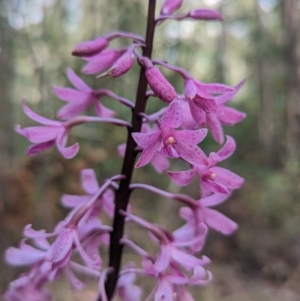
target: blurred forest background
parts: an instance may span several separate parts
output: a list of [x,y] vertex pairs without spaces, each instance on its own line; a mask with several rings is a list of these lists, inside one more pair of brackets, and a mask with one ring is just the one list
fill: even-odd
[[[210,234],[204,253],[213,260],[209,268],[215,275],[214,284],[207,288],[195,290],[196,301],[300,300],[300,122],[300,0],[185,0],[180,11],[184,12],[192,8],[206,7],[222,11],[226,20],[222,23],[216,22],[168,21],[159,26],[156,32],[153,58],[161,58],[190,70],[193,76],[205,82],[219,82],[234,85],[246,77],[246,84],[230,104],[249,115],[244,121],[233,128],[225,128],[225,132],[236,139],[238,147],[234,156],[225,162],[225,166],[245,178],[245,183],[220,210],[239,223],[240,227],[237,233],[230,237],[224,237],[217,233]],[[147,0],[0,0],[0,254],[10,245],[16,245],[21,237],[22,228],[29,223],[33,224],[35,229],[43,228],[50,231],[66,212],[59,205],[60,196],[64,193],[80,193],[79,182],[79,171],[86,167],[94,167],[101,180],[119,172],[122,160],[117,155],[116,146],[125,141],[126,131],[117,127],[98,125],[81,126],[72,131],[70,140],[80,141],[81,148],[78,157],[68,161],[63,159],[55,149],[34,157],[25,157],[27,141],[14,133],[14,124],[31,125],[31,121],[21,111],[21,98],[26,95],[28,105],[34,110],[49,118],[54,118],[58,109],[63,103],[56,98],[52,90],[53,85],[70,86],[65,75],[66,68],[70,66],[79,74],[84,62],[70,54],[73,47],[81,41],[105,34],[112,30],[134,31],[144,36]],[[172,229],[182,222],[177,216],[178,207],[167,200],[158,200],[151,195],[133,194],[133,204],[142,215],[151,214],[151,218]],[[93,88],[108,87],[116,93],[134,101],[139,67],[135,65],[131,71],[121,78],[96,80],[94,76],[82,75],[83,79]],[[157,177],[150,165],[136,172],[136,177],[161,188],[176,189],[166,175]],[[7,285],[19,272],[0,261],[0,292],[4,291]],[[54,300],[80,300],[80,296],[70,292],[70,287],[67,283],[63,289],[58,285],[60,294]],[[129,109],[118,106],[112,99],[105,99],[104,104],[118,111],[119,117],[129,120]],[[183,82],[178,76],[163,70],[178,92],[182,94]],[[203,145],[205,150],[216,150],[220,147],[209,136]],[[151,97],[148,108],[150,113],[163,105],[156,99]],[[181,189],[198,197],[196,185]],[[119,46],[126,44],[128,40],[118,40],[112,45]],[[180,170],[179,163],[171,169]],[[158,1],[158,11],[162,1]]]

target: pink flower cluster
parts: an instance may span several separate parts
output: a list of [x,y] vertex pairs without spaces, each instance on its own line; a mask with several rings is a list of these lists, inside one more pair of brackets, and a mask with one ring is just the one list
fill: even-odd
[[[217,83],[204,83],[194,78],[185,69],[168,64],[164,61],[151,59],[151,53],[154,29],[168,19],[180,21],[187,19],[200,20],[223,20],[221,13],[207,9],[196,9],[186,13],[174,14],[182,5],[183,0],[164,0],[158,18],[154,19],[155,1],[151,0],[149,4],[148,33],[145,40],[134,33],[113,32],[90,41],[82,42],[74,48],[73,55],[81,57],[87,62],[82,69],[82,73],[97,74],[99,78],[106,76],[114,78],[127,73],[136,61],[142,66],[136,104],[105,88],[91,89],[69,68],[66,75],[74,88],[54,86],[54,94],[66,103],[58,112],[56,121],[37,115],[23,103],[24,114],[41,125],[22,128],[19,124],[15,131],[32,142],[27,155],[35,155],[55,145],[60,153],[67,159],[73,158],[79,151],[78,143],[67,146],[68,136],[73,127],[90,122],[102,122],[128,127],[127,143],[118,147],[119,154],[125,158],[121,174],[113,176],[99,185],[93,169],[84,169],[81,173],[81,182],[85,195],[62,195],[61,205],[71,210],[64,220],[59,222],[52,233],[47,233],[43,230],[36,231],[29,225],[24,228],[24,238],[18,247],[9,247],[5,254],[6,263],[15,266],[28,266],[29,270],[11,283],[4,296],[7,301],[26,301],[51,300],[51,293],[44,286],[64,273],[75,289],[82,289],[85,283],[79,275],[86,275],[98,281],[98,300],[106,301],[117,295],[123,301],[140,301],[142,296],[142,289],[134,283],[136,276],[155,278],[156,283],[146,301],[153,297],[155,301],[192,301],[193,298],[186,288],[190,285],[202,286],[212,282],[212,273],[205,268],[210,261],[205,255],[200,256],[210,229],[226,235],[232,234],[237,228],[237,224],[213,208],[228,199],[233,190],[240,188],[244,180],[236,174],[218,165],[234,153],[236,146],[235,139],[223,133],[223,125],[232,126],[244,119],[245,114],[227,106],[244,83],[243,81],[232,87]],[[183,225],[172,232],[133,214],[128,203],[130,192],[135,189],[142,189],[148,193],[173,200],[182,204],[179,215],[184,221]],[[144,183],[131,183],[132,168],[142,168],[150,162],[160,175],[165,172],[177,186],[186,186],[197,175],[199,183],[199,197],[171,193]],[[150,253],[134,242],[134,237],[124,235],[123,226],[130,221],[146,231],[152,243],[157,245],[158,252]],[[128,107],[133,113],[132,123],[114,117],[117,113],[101,104],[101,97],[109,97]],[[180,95],[163,74],[159,66],[177,73],[183,78],[184,89]],[[120,268],[123,245],[130,248],[142,259],[139,267],[129,262]],[[217,151],[207,154],[198,146],[205,138],[209,131],[217,143],[222,144]],[[148,98],[154,96],[161,100],[165,107],[151,115],[145,114],[144,106]],[[120,49],[110,48],[110,41],[120,37],[126,38],[133,42]],[[105,269],[99,249],[103,246],[109,247],[110,263]],[[173,159],[185,161],[188,169],[180,172],[171,169]],[[80,115],[91,106],[95,109],[95,116]],[[112,222],[112,227],[103,224],[101,220],[104,213]],[[151,90],[146,92],[147,84]]]

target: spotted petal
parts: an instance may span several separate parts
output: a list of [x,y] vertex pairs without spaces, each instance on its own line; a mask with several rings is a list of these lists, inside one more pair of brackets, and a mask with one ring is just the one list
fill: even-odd
[[164,113],[161,119],[161,128],[165,127],[169,127],[174,129],[180,127],[183,121],[183,114],[181,106],[179,101],[177,100],[173,100],[169,105],[165,112]]
[[207,123],[213,137],[214,137],[215,141],[221,144],[222,144],[224,140],[224,136],[222,126],[218,118],[215,114],[207,114]]
[[148,134],[140,133],[132,133],[132,136],[136,143],[143,148],[146,148],[152,145],[156,142],[159,141],[159,136],[160,138],[161,132],[159,131],[155,132],[153,132]]
[[195,173],[195,169],[193,168],[191,169],[186,171],[182,171],[174,172],[168,171],[167,173],[173,181],[175,183],[179,186],[185,186],[189,184],[192,180]]

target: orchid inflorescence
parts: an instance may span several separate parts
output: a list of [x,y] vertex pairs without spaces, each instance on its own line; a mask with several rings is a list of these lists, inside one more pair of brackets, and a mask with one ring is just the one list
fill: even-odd
[[[67,146],[68,136],[73,127],[90,122],[109,123],[128,128],[127,143],[120,145],[118,149],[120,156],[124,157],[121,173],[103,181],[100,185],[93,169],[84,169],[81,173],[81,183],[86,195],[63,195],[61,199],[62,206],[71,210],[65,219],[58,223],[52,234],[41,230],[34,230],[30,224],[25,227],[19,248],[11,247],[6,250],[5,259],[8,264],[15,266],[29,266],[29,270],[12,282],[5,294],[6,301],[26,301],[51,300],[51,292],[44,286],[64,273],[75,289],[82,289],[85,283],[77,277],[83,274],[98,281],[98,300],[107,301],[116,296],[125,301],[141,301],[142,289],[134,283],[136,276],[155,278],[156,284],[146,300],[165,301],[185,301],[194,299],[186,288],[191,285],[202,286],[211,282],[213,275],[204,267],[211,261],[205,256],[199,257],[210,229],[229,235],[237,229],[237,224],[213,208],[227,200],[233,190],[241,187],[244,179],[225,168],[219,167],[218,163],[230,157],[236,149],[235,139],[223,133],[222,125],[233,125],[245,118],[245,114],[227,106],[244,83],[243,81],[232,87],[217,83],[204,83],[196,79],[186,70],[161,60],[151,59],[154,31],[162,23],[169,19],[180,21],[188,20],[223,20],[221,13],[207,9],[199,9],[180,14],[175,13],[182,5],[183,0],[164,0],[159,16],[155,19],[155,0],[149,1],[146,39],[136,34],[116,31],[89,41],[82,42],[74,48],[72,54],[82,58],[87,62],[81,72],[88,74],[95,74],[99,77],[118,77],[128,72],[136,60],[140,64],[141,70],[135,103],[107,89],[93,89],[86,85],[72,69],[67,69],[67,77],[75,88],[54,86],[56,97],[67,103],[57,113],[58,120],[50,120],[35,113],[22,101],[24,114],[41,125],[23,128],[16,125],[16,131],[32,143],[28,150],[28,155],[34,155],[55,146],[66,159],[72,159],[79,151],[79,143]],[[171,232],[132,213],[128,205],[130,193],[138,188],[155,195],[182,203],[179,214],[185,222],[181,227]],[[130,183],[134,167],[139,168],[151,163],[159,175],[170,168],[170,158],[184,160],[191,168],[184,171],[167,170],[167,174],[176,185],[183,186],[188,185],[196,174],[199,181],[200,200],[184,194],[171,193],[144,183]],[[124,224],[130,222],[135,223],[146,231],[153,243],[158,245],[158,254],[150,254],[129,237],[124,235]],[[116,112],[104,106],[100,101],[102,96],[109,97],[132,109],[132,123],[115,118]],[[162,73],[161,68],[166,68],[182,76],[184,86],[183,94],[179,94]],[[140,268],[129,262],[121,267],[122,250],[125,245],[142,258]],[[209,130],[216,142],[223,145],[207,156],[199,146],[206,136]],[[146,101],[151,97],[156,97],[167,105],[152,115],[145,114]],[[110,41],[120,37],[133,41],[130,45],[121,49],[109,48]],[[99,249],[103,246],[109,248],[109,265],[105,269]],[[99,216],[102,212],[112,220],[112,226],[104,225]],[[95,109],[95,116],[79,115],[91,106]],[[74,260],[75,256],[80,258],[80,263]],[[136,163],[136,156],[141,153]]]

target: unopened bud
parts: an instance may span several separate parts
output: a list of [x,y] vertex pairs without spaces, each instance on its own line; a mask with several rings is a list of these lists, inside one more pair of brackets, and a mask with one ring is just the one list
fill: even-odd
[[189,12],[188,16],[193,19],[198,20],[223,20],[223,15],[218,12],[213,10],[205,9],[196,9],[198,10],[193,10]]
[[100,52],[104,49],[109,45],[109,43],[106,38],[100,37],[99,38],[92,40],[89,41],[85,41],[81,43],[76,46],[75,47],[72,52],[72,55],[77,56],[85,56],[92,55],[96,54]]
[[161,14],[165,15],[169,15],[171,14],[178,9],[179,9],[182,4],[183,1],[181,0],[166,0],[162,6],[161,10]]
[[165,102],[169,103],[173,101],[175,99],[177,99],[177,94],[174,88],[167,80],[162,74],[158,68],[154,67],[151,67],[146,70],[145,74],[148,81],[148,83],[155,95]]

